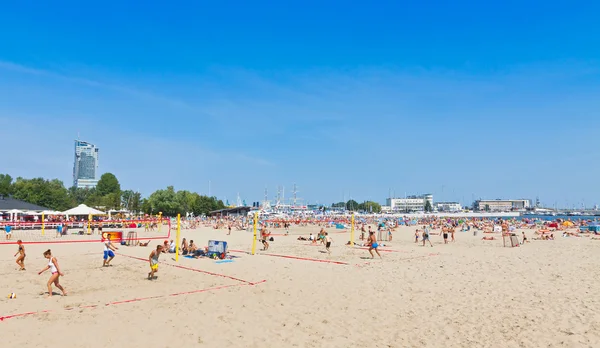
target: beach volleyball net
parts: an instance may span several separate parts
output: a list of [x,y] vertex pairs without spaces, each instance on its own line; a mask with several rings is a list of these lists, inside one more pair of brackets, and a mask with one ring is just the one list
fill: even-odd
[[[46,243],[50,244],[63,243],[100,242],[108,238],[114,243],[124,242],[128,245],[136,245],[141,242],[145,242],[153,240],[165,240],[171,237],[172,226],[177,223],[166,217],[161,219],[142,219],[120,220],[60,222],[0,222],[0,231],[3,235],[0,239],[0,244],[14,244],[19,240],[27,244]],[[7,225],[10,232],[10,240],[6,237]]]

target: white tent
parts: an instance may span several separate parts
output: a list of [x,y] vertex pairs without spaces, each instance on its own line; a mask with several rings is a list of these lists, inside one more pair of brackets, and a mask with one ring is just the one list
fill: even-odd
[[43,214],[47,216],[52,215],[63,215],[63,213],[58,211],[48,210],[46,210],[41,213],[40,214],[40,215]]
[[9,215],[9,220],[12,221],[16,221],[18,216],[16,215],[24,213],[23,212],[23,211],[16,209],[12,209],[7,212]]
[[99,210],[89,207],[84,204],[80,204],[80,205],[76,207],[63,212],[60,214],[72,216],[71,215],[79,216],[84,215],[86,216],[91,214],[92,215],[105,215],[105,213]]

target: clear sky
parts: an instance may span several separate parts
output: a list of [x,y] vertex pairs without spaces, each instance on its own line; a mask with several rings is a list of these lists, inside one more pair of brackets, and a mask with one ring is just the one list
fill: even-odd
[[211,180],[211,194],[233,202],[238,192],[248,202],[262,200],[265,185],[273,198],[277,185],[285,185],[287,197],[296,182],[304,202],[329,203],[345,199],[384,201],[390,189],[398,195],[430,192],[436,200],[457,200],[469,205],[473,198],[540,198],[545,204],[564,206],[600,203],[599,169],[600,111],[600,2],[596,1],[454,1],[387,2],[309,1],[212,1],[138,2],[106,0],[95,4],[78,1],[16,1],[3,3],[0,13],[0,113],[2,156],[0,171],[16,176],[58,178],[71,185],[74,140],[77,136],[100,147],[100,170],[114,172],[124,186],[147,194],[166,185],[206,193]]

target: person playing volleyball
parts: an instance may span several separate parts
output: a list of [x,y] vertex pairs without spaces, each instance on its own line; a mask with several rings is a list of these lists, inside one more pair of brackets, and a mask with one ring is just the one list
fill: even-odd
[[18,252],[13,256],[15,256],[19,255],[16,260],[16,262],[20,267],[19,271],[25,271],[24,261],[25,259],[25,249],[23,245],[21,240],[19,240],[17,241],[18,247]]
[[103,267],[106,267],[111,266],[110,263],[114,258],[115,256],[114,251],[118,250],[118,248],[114,246],[110,240],[110,234],[108,234],[105,243],[104,241],[103,262]]
[[51,250],[49,249],[43,253],[44,257],[49,260],[48,265],[42,270],[37,274],[40,275],[49,269],[51,270],[51,276],[47,283],[48,291],[48,297],[52,297],[53,294],[52,289],[53,282],[55,286],[62,291],[63,295],[64,296],[68,295],[67,294],[64,288],[60,285],[59,280],[60,276],[64,276],[64,273],[61,272],[59,265],[56,258],[52,256]]
[[163,246],[158,244],[156,250],[153,250],[149,256],[149,260],[151,271],[148,275],[148,280],[150,280],[155,279],[154,274],[159,271],[158,270],[158,259],[163,250]]

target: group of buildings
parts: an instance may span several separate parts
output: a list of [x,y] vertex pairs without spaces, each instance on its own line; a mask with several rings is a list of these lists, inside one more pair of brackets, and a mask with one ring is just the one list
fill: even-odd
[[382,212],[431,212],[435,211],[444,212],[454,212],[464,210],[460,203],[456,202],[433,202],[433,194],[424,194],[422,195],[414,195],[401,198],[388,198],[386,201],[386,205],[382,206]]
[[[505,200],[478,200],[474,202],[472,207],[463,207],[459,202],[434,202],[432,194],[425,194],[421,195],[414,195],[401,198],[387,198],[386,205],[381,207],[383,212],[456,212],[468,209],[476,211],[502,212],[526,210],[532,208],[531,201],[527,199]],[[73,186],[80,188],[95,188],[98,182],[98,159],[99,149],[96,145],[80,140],[75,140],[75,144],[73,176]]]
[[478,200],[474,202],[472,207],[463,207],[459,202],[434,202],[432,194],[425,194],[421,195],[414,195],[401,198],[387,198],[386,205],[381,207],[383,212],[457,212],[465,210],[492,212],[505,212],[526,210],[532,208],[531,201],[527,199],[505,200]]

